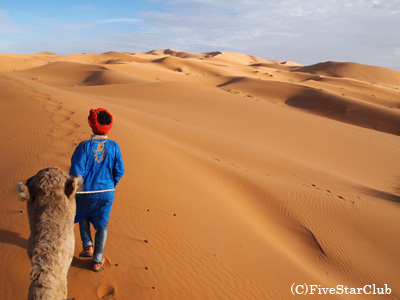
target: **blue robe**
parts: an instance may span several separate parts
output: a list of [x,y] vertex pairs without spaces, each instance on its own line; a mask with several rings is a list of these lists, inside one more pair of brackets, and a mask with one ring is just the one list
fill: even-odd
[[109,219],[114,197],[114,191],[101,192],[105,190],[113,190],[118,184],[124,173],[124,167],[121,153],[119,145],[105,136],[100,136],[94,135],[91,139],[80,143],[76,148],[71,160],[70,175],[76,176],[80,175],[83,179],[84,185],[83,191],[96,192],[94,193],[76,195],[76,204],[77,206],[75,219],[75,223],[84,220],[89,220],[96,229],[104,225]]

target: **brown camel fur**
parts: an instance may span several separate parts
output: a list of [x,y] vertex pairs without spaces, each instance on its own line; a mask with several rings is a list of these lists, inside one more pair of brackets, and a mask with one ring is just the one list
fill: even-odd
[[73,258],[75,240],[73,228],[76,209],[75,196],[76,191],[82,186],[82,177],[72,177],[64,171],[58,168],[47,168],[40,171],[35,175],[27,180],[25,184],[20,182],[17,187],[23,201],[27,200],[27,209],[31,233],[28,240],[28,255],[31,260],[31,283],[29,291],[28,299],[49,299],[54,300],[67,298],[67,274]]

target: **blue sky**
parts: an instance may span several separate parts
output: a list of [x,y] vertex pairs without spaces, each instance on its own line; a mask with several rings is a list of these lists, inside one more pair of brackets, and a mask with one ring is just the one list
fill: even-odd
[[169,0],[127,1],[123,0],[107,1],[51,1],[1,0],[0,5],[0,52],[25,54],[46,51],[62,54],[115,51],[140,52],[163,48],[199,53],[210,51],[227,51],[251,54],[265,59],[290,60],[307,65],[329,60],[347,62],[355,62],[392,68],[400,71],[400,0],[223,0]]

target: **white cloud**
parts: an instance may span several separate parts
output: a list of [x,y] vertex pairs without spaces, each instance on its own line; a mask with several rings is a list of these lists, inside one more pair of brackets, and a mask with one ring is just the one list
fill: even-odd
[[[400,28],[399,0],[376,1],[364,0],[328,0],[324,1],[310,0],[287,0],[283,1],[249,0],[213,1],[201,0],[171,0],[162,2],[167,4],[167,12],[149,12],[143,15],[144,21],[142,25],[170,40],[170,47],[176,49],[190,48],[196,50],[203,50],[207,47],[214,47],[208,50],[227,50],[231,49],[268,58],[295,60],[305,64],[310,64],[325,60],[352,61],[371,64],[385,65],[384,53],[392,55],[388,62],[392,63],[394,54],[399,62],[396,67],[400,70],[400,57],[391,48],[400,47],[400,37],[396,28]],[[377,53],[382,53],[378,58]]]
[[144,21],[142,19],[128,18],[119,18],[117,19],[110,19],[99,21],[99,23],[136,23]]

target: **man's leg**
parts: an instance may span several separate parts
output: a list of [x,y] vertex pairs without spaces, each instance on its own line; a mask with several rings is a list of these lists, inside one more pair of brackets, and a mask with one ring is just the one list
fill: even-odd
[[82,243],[83,248],[82,252],[78,255],[81,257],[89,257],[93,256],[93,244],[91,236],[90,228],[90,224],[89,220],[79,221],[79,226]]
[[95,244],[93,260],[94,264],[97,264],[101,262],[103,257],[104,247],[106,242],[108,227],[108,222],[106,222],[103,226],[98,228],[95,235]]

